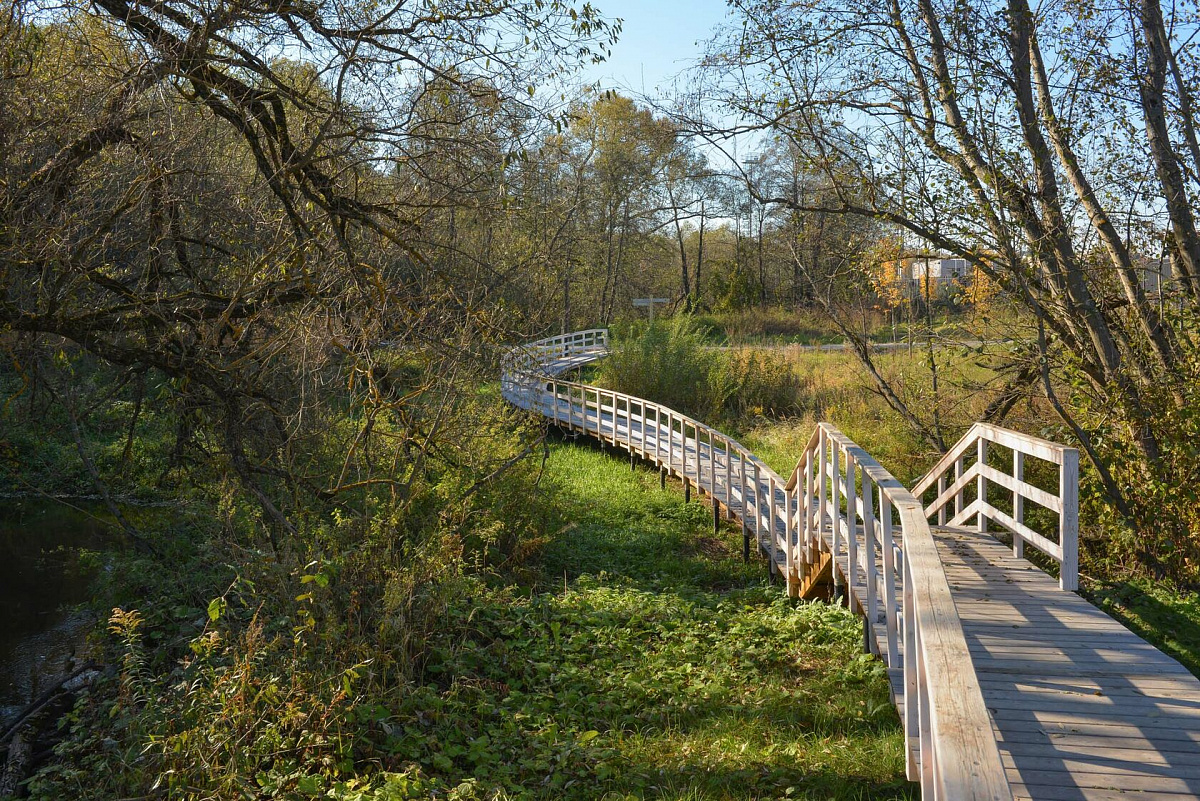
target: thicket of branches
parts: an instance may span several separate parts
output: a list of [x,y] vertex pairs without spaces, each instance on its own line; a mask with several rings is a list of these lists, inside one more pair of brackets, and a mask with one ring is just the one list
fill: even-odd
[[[1130,547],[1153,570],[1194,578],[1200,547],[1196,489],[1200,468],[1194,449],[1200,403],[1196,395],[1200,249],[1196,220],[1200,165],[1196,128],[1196,5],[1187,2],[1164,9],[1154,0],[1107,4],[1049,3],[1032,8],[1025,0],[983,4],[904,0],[843,4],[740,0],[734,4],[742,25],[714,44],[707,60],[706,97],[749,129],[771,131],[803,154],[803,162],[824,188],[819,196],[804,196],[778,184],[757,191],[760,200],[803,214],[840,215],[872,220],[920,245],[965,258],[1023,306],[1033,327],[1021,334],[1014,371],[1047,397],[1069,434],[1082,445],[1111,507],[1139,532]],[[1165,294],[1148,295],[1141,276],[1166,257],[1178,279]]]

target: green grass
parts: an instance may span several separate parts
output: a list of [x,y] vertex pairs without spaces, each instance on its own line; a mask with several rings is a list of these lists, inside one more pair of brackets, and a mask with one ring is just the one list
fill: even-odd
[[763,563],[741,564],[741,535],[730,527],[714,537],[709,509],[658,487],[658,477],[587,447],[554,446],[542,484],[563,513],[562,526],[544,550],[541,578],[534,588],[492,587],[450,607],[442,639],[433,643],[424,683],[412,689],[401,708],[380,714],[389,722],[393,790],[398,798],[421,797],[441,787],[463,798],[859,799],[914,798],[918,790],[904,780],[901,731],[879,663],[861,653],[861,623],[842,607],[788,601],[779,586],[766,583]]

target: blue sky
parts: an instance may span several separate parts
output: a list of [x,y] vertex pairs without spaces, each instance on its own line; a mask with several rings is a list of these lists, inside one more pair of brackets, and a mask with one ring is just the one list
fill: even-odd
[[610,59],[603,64],[587,68],[581,77],[588,81],[598,80],[605,89],[615,89],[627,94],[657,97],[659,88],[667,89],[673,77],[685,69],[702,54],[704,42],[710,38],[714,28],[727,20],[727,5],[723,0],[591,0],[604,16],[624,19],[623,30]]

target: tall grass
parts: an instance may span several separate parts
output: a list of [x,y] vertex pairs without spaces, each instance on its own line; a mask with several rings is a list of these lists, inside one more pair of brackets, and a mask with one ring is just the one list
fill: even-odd
[[737,422],[757,415],[782,416],[799,411],[803,381],[782,355],[747,349],[723,352],[706,346],[704,329],[693,317],[680,315],[655,324],[618,333],[610,357],[602,363],[598,379],[604,386],[661,403],[695,418],[711,422]]
[[693,319],[685,315],[678,315],[642,328],[618,331],[609,357],[602,363],[599,379],[604,385],[622,392],[653,400],[695,417],[706,417],[719,405],[719,398],[711,381],[716,365],[716,355],[705,348],[703,335]]

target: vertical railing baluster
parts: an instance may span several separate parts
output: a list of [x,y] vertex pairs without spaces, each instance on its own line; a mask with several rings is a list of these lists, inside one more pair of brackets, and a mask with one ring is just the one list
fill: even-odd
[[987,503],[987,480],[982,471],[986,465],[988,441],[981,435],[977,442],[977,468],[979,472],[977,479],[977,499],[979,506],[979,512],[977,516],[977,530],[981,533],[988,531],[988,517],[985,511]]
[[860,497],[863,509],[864,546],[866,557],[866,567],[867,614],[872,629],[879,624],[878,595],[878,576],[876,554],[876,535],[875,524],[873,483],[864,467],[861,474],[861,482]]
[[746,454],[743,450],[739,455],[740,503],[743,540],[743,561],[748,564],[750,556],[750,544],[748,486],[746,464]]
[[818,495],[818,506],[816,526],[816,536],[819,550],[823,542],[823,532],[827,522],[828,491],[827,470],[827,443],[824,429],[820,427],[818,437],[818,464],[817,473]]
[[803,531],[803,551],[802,568],[805,572],[804,577],[806,581],[809,567],[815,560],[815,552],[813,548],[812,512],[813,490],[812,461],[813,453],[812,448],[805,450],[804,459]]
[[896,668],[899,660],[899,645],[897,638],[896,582],[898,577],[895,570],[893,525],[891,501],[882,487],[879,487],[879,518],[882,524],[882,548],[884,583],[884,598],[888,648],[888,667]]
[[[858,498],[859,498],[857,461],[851,452],[847,449],[845,463],[845,483],[847,502],[847,572],[847,599],[849,608],[853,611],[855,599],[854,595],[859,572],[858,547]],[[861,604],[862,598],[856,599]]]
[[793,486],[790,494],[785,485],[784,492],[785,524],[784,529],[785,553],[785,571],[787,592],[790,597],[797,597],[799,588],[798,573],[796,563],[796,516],[794,512],[795,501],[800,491],[799,486]]
[[[944,472],[938,477],[937,484],[937,495],[939,499],[947,488],[947,480]],[[938,507],[938,524],[944,526],[947,524],[947,510],[944,502]]]
[[[907,580],[902,583],[903,663],[903,672],[905,685],[904,700],[904,726],[906,761],[906,776],[909,781],[920,781],[921,775],[920,761],[919,678],[917,646],[916,618],[913,601],[911,583]],[[902,551],[905,577],[910,573],[906,554]],[[913,748],[914,737],[917,741],[918,749]]]
[[768,524],[769,555],[772,575],[778,572],[778,535],[776,505],[776,481],[773,473],[768,476],[768,499],[766,508]]
[[931,702],[926,660],[924,656],[924,633],[919,614],[914,614],[914,634],[916,657],[916,670],[918,686],[918,720],[919,730],[921,782],[923,787],[933,788],[935,801],[951,801],[938,797],[935,767],[937,756],[937,745],[933,738],[931,712]]
[[832,575],[836,596],[840,598],[843,588],[842,579],[837,568],[838,561],[841,557],[842,545],[841,505],[843,492],[841,486],[842,480],[839,461],[840,451],[840,444],[835,441],[830,449],[831,459],[831,469],[830,473],[832,478],[831,499],[832,555],[834,561]]
[[[716,493],[716,455],[713,449],[713,428],[705,428],[704,433],[708,439],[708,495],[711,500]],[[701,448],[697,441],[696,452],[697,450],[696,463],[700,465],[700,456],[697,455]],[[697,428],[696,439],[700,439],[700,433]]]
[[[964,488],[960,486],[955,495],[955,518],[962,514],[964,506]],[[958,485],[964,471],[964,457],[960,456],[955,462],[955,484]]]
[[753,466],[754,527],[755,541],[760,551],[762,546],[761,526],[762,522],[761,517],[761,506],[760,477],[758,463],[754,461]]
[[1071,448],[1063,450],[1063,461],[1060,467],[1059,496],[1062,508],[1059,518],[1060,586],[1063,590],[1074,591],[1078,589],[1078,490],[1079,456],[1078,450]]
[[[1018,449],[1013,448],[1013,475],[1019,485],[1024,481],[1025,465],[1025,454]],[[1018,488],[1012,493],[1013,517],[1018,524],[1024,524],[1024,497]],[[1021,534],[1013,532],[1013,555],[1018,558],[1023,558],[1024,552],[1024,539]]]
[[730,440],[726,437],[724,441],[725,461],[725,488],[726,508],[727,514],[731,519],[733,507],[732,486],[732,458],[733,448]]

